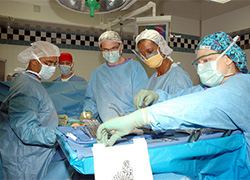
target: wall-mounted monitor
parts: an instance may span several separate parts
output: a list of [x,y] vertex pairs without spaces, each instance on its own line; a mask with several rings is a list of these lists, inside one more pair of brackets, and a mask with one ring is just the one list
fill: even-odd
[[159,32],[166,40],[168,42],[170,34],[170,30],[171,16],[153,16],[149,17],[137,17],[135,23],[135,28],[136,32],[135,33],[135,37],[139,34],[146,29],[153,29]]

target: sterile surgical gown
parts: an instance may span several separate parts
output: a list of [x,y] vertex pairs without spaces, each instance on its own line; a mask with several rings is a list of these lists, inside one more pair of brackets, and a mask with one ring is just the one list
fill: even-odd
[[152,90],[154,91],[158,89],[161,89],[165,91],[170,94],[173,94],[178,92],[184,89],[186,89],[193,86],[193,83],[188,73],[179,65],[175,63],[173,63],[169,70],[165,74],[158,77],[157,74],[157,72],[152,75],[149,80],[146,86],[147,91],[148,90]]
[[[248,153],[250,153],[249,149],[250,139],[250,74],[237,74],[229,78],[222,84],[205,90],[199,85],[182,91],[178,94],[182,97],[173,98],[165,92],[162,91],[159,93],[161,102],[153,105],[149,107],[149,118],[151,125],[154,130],[181,129],[204,128],[231,129],[230,130],[238,129],[242,130],[248,144]],[[197,92],[191,93],[192,89]],[[248,156],[245,161],[249,162]],[[183,95],[186,91],[188,95]]]
[[[83,78],[74,74],[68,81],[73,81],[84,82],[88,82]],[[61,76],[59,77],[52,81],[62,81]]]
[[100,66],[93,71],[89,80],[85,96],[83,111],[90,111],[93,113],[93,117],[96,118],[98,114],[103,122],[107,120],[118,116],[118,114],[123,115],[128,114],[136,110],[135,106],[133,104],[133,98],[141,89],[145,89],[148,77],[140,62],[128,59],[122,63],[116,66],[108,66],[107,62]]
[[55,130],[58,125],[57,113],[56,112],[53,104],[47,92],[38,79],[33,74],[27,73],[23,73],[12,80],[8,95],[3,102],[0,108],[0,154],[2,163],[4,179],[11,179],[15,180],[20,179],[32,179],[36,180],[41,179],[46,175],[48,167],[56,151],[54,147],[56,140]]

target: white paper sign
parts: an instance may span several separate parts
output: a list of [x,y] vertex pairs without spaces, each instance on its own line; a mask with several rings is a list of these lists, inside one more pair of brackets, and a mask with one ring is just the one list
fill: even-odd
[[148,153],[147,144],[144,138],[133,139],[134,143],[133,144],[123,145],[118,145],[111,147],[106,147],[102,144],[94,144],[93,148],[92,148],[94,160],[95,180],[149,180],[153,180],[152,171],[150,165],[149,157]]

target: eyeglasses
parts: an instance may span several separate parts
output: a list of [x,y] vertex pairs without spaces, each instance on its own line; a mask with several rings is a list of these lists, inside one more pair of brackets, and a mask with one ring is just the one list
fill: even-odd
[[203,55],[199,57],[193,61],[192,65],[197,69],[198,64],[203,64],[212,60],[208,57],[215,54],[222,54],[220,52],[216,53],[218,52],[215,53],[211,53],[206,55]]
[[152,52],[146,56],[145,55],[140,53],[140,54],[143,58],[145,60],[146,59],[147,60],[154,56],[158,54],[158,53],[157,49],[156,51]]
[[116,51],[119,49],[119,46],[115,46],[111,48],[112,49],[102,48],[102,50],[103,52]]
[[53,63],[55,62],[53,61],[48,61],[50,60],[46,61],[41,61],[42,63],[50,67],[53,66],[57,66],[58,64],[58,62]]

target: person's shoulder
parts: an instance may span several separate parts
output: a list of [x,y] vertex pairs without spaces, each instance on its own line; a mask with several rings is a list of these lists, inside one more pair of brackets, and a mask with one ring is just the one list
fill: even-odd
[[86,82],[86,81],[83,77],[79,76],[78,76],[74,74],[73,78],[72,76],[72,80],[73,80],[81,82]]
[[42,86],[39,80],[36,80],[35,77],[31,77],[32,75],[31,76],[26,74],[21,74],[18,76],[12,81],[10,89],[16,92],[18,92],[24,95],[31,96],[34,94],[33,90],[37,91]]
[[248,82],[249,84],[250,85],[249,81],[250,83],[250,74],[235,74],[237,75],[232,76],[234,77],[227,79],[233,82]]
[[84,79],[84,78],[75,74],[74,75],[73,77],[75,77],[79,79]]
[[240,90],[245,89],[249,90],[250,88],[250,74],[237,74],[233,76],[228,78],[225,82],[221,84],[221,87],[225,87],[225,89],[230,89],[237,90],[235,89]]
[[247,79],[245,80],[250,80],[249,76],[250,78],[250,74],[249,74],[238,73],[238,74],[233,75],[235,76],[231,76],[233,77],[228,79],[236,80],[237,78],[237,80],[241,79],[242,80]]
[[92,73],[96,72],[101,71],[106,68],[108,67],[106,63],[106,62],[102,64],[95,69],[94,69]]
[[244,78],[245,78],[249,79],[250,75],[250,74],[246,74],[240,73],[241,74],[236,74],[235,77]]
[[61,81],[61,77],[59,75],[59,77],[53,80],[54,81]]
[[91,74],[89,81],[90,83],[92,80],[93,79],[97,76],[99,75],[97,74],[102,74],[104,72],[109,71],[109,69],[106,63],[104,63],[102,64],[92,71]]
[[35,82],[39,82],[38,78],[37,80],[35,76],[33,78],[33,75],[29,75],[26,73],[21,73],[16,77],[12,80],[13,85],[14,84],[20,84],[18,83],[25,84],[31,84]]
[[136,60],[134,60],[130,58],[128,58],[127,61],[132,64],[141,64]]
[[136,61],[138,60],[129,59],[128,60],[127,64],[133,68],[143,68],[143,67],[140,62]]
[[170,69],[172,72],[173,73],[176,75],[183,76],[189,76],[189,75],[184,69],[181,65],[174,63],[171,67],[171,69]]
[[173,63],[171,67],[172,67],[172,69],[176,70],[174,71],[182,72],[186,72],[183,67],[179,64],[175,63]]

